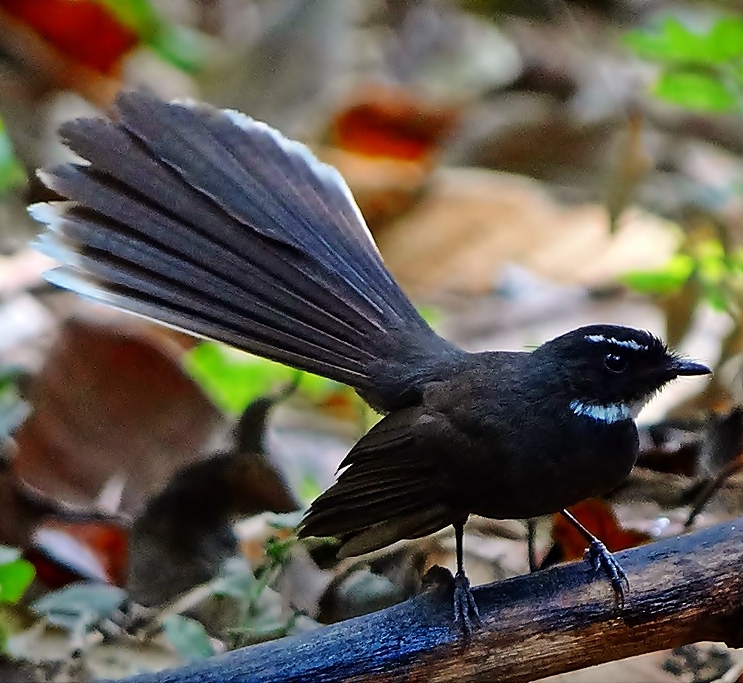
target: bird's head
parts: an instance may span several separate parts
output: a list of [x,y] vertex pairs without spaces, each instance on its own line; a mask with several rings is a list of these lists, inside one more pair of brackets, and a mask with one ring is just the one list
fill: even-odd
[[617,325],[600,324],[578,328],[547,342],[533,352],[544,366],[549,366],[549,373],[556,373],[567,382],[570,408],[575,413],[606,422],[614,422],[635,417],[640,408],[665,384],[676,377],[708,374],[711,370],[702,364],[685,359],[670,351],[660,339],[646,331]]

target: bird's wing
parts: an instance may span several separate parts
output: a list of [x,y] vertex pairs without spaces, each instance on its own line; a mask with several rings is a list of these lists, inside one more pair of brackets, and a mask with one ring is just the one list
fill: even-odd
[[342,542],[341,556],[353,556],[381,548],[399,540],[417,538],[430,534],[463,517],[462,513],[454,509],[449,501],[447,480],[443,466],[446,456],[459,446],[452,442],[453,436],[445,416],[428,411],[423,407],[417,406],[395,412],[386,417],[368,432],[349,453],[341,465],[342,471],[334,485],[314,501],[300,528],[299,536],[334,536]]

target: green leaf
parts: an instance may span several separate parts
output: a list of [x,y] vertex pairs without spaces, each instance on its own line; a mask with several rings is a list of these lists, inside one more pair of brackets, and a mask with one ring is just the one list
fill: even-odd
[[439,322],[441,317],[440,310],[431,306],[420,306],[416,308],[421,316],[430,326],[435,327]]
[[128,27],[133,30],[142,38],[146,40],[158,30],[162,21],[159,15],[149,0],[97,0],[98,3],[106,7],[113,16]]
[[693,272],[695,265],[694,259],[687,254],[680,253],[673,256],[663,269],[651,271],[638,271],[625,274],[622,278],[622,282],[628,287],[644,294],[664,295],[676,291],[686,282]]
[[207,60],[207,44],[204,36],[186,27],[162,23],[158,31],[154,33],[148,41],[151,47],[166,61],[185,71],[193,73],[199,71]]
[[21,558],[18,550],[4,546],[0,546],[0,603],[16,603],[23,595],[35,577],[35,570],[32,564]]
[[731,91],[727,85],[710,73],[692,70],[674,70],[662,74],[655,86],[654,91],[656,95],[672,103],[694,110],[714,112],[729,112],[735,109],[740,103],[739,95]]
[[282,384],[289,384],[294,375],[294,371],[282,365],[245,354],[241,354],[219,344],[207,342],[198,346],[184,357],[184,368],[204,389],[221,409],[236,414],[242,412],[247,405],[255,399],[272,391]]
[[182,659],[187,663],[203,660],[215,654],[212,642],[202,624],[195,620],[178,614],[174,614],[163,620],[163,628],[165,636],[174,647]]
[[738,59],[743,58],[743,17],[726,17],[719,20],[710,31],[707,43],[708,48],[710,52],[717,61],[721,63]]
[[674,17],[666,17],[660,25],[654,29],[638,29],[628,32],[624,38],[624,43],[634,51],[638,56],[652,60],[672,62],[695,62],[701,59],[702,63],[706,63],[705,54],[705,41],[695,34],[689,31],[684,24]]
[[[184,368],[198,382],[221,409],[234,414],[241,413],[249,403],[282,387],[291,384],[297,375],[297,371],[286,366],[254,356],[236,351],[217,343],[207,342],[197,347],[184,357]],[[320,398],[340,386],[336,383],[309,373],[301,373],[300,390],[314,398]]]
[[71,629],[82,627],[88,627],[106,618],[111,617],[126,599],[126,593],[120,588],[103,584],[80,582],[47,594],[32,604],[32,609],[37,613],[45,617],[54,625]]
[[710,287],[712,286],[704,288],[703,294],[703,300],[714,310],[721,312],[725,312],[729,311],[729,303],[725,291],[719,287]]
[[149,0],[97,0],[102,4],[122,23],[137,33],[144,43],[148,44],[166,61],[184,70],[192,72],[201,69],[206,59],[206,38],[201,34],[186,27],[175,25],[163,19]]
[[315,478],[309,475],[304,475],[301,479],[298,488],[298,496],[300,500],[308,504],[320,495],[323,491],[323,489]]
[[18,427],[28,414],[29,410],[28,405],[19,398],[15,384],[17,377],[17,370],[10,368],[4,368],[0,367],[0,441],[8,436]]
[[16,158],[13,152],[13,147],[2,120],[0,120],[0,194],[6,194],[25,185],[27,178],[27,174]]
[[22,378],[23,372],[21,368],[16,366],[0,366],[0,392],[15,388],[16,383]]
[[290,550],[297,544],[297,539],[293,537],[282,540],[275,536],[270,536],[265,543],[265,553],[269,562],[273,566],[282,566],[287,562]]
[[675,17],[666,17],[655,30],[640,29],[628,32],[624,38],[624,43],[637,54],[644,58],[673,64],[684,65],[717,66],[743,56],[743,19],[739,17],[725,17],[720,19],[706,32],[691,30]]

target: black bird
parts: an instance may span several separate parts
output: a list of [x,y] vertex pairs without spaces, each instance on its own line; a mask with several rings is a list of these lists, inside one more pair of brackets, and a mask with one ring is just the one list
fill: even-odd
[[[529,352],[466,352],[433,333],[388,272],[348,188],[336,170],[318,161],[306,147],[241,114],[190,102],[166,103],[149,94],[130,92],[116,98],[116,120],[82,119],[63,124],[59,133],[66,144],[88,163],[67,164],[39,173],[45,185],[71,201],[33,205],[31,215],[48,225],[38,247],[65,265],[48,273],[49,281],[97,301],[351,385],[372,406],[387,415],[348,453],[336,483],[313,503],[302,523],[300,535],[334,536],[341,541],[343,555],[354,555],[381,548],[400,539],[420,537],[452,524],[456,530],[458,569],[455,579],[455,615],[467,627],[479,617],[462,564],[462,528],[470,513],[496,518],[528,518],[558,511],[582,499],[608,492],[630,472],[639,450],[634,415],[647,399],[674,377],[709,373],[705,366],[679,358],[648,332],[612,325],[595,325],[573,330]],[[607,570],[619,595],[624,574],[598,540],[589,536],[593,560]]]

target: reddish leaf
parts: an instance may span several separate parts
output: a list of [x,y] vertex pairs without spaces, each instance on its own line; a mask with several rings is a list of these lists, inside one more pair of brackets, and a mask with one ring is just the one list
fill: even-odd
[[[611,507],[606,503],[597,499],[590,499],[570,507],[569,510],[588,530],[602,541],[610,552],[615,552],[649,542],[653,539],[647,534],[635,530],[622,528],[619,523]],[[586,540],[562,514],[556,513],[553,519],[552,537],[561,552],[562,561],[578,560],[582,558],[588,545]]]
[[399,88],[376,86],[365,90],[347,107],[338,113],[331,125],[331,141],[336,147],[365,155],[424,161],[439,149],[443,141],[450,135],[458,121],[459,111],[452,107],[438,107]]
[[137,34],[112,16],[106,8],[93,0],[0,0],[0,8],[30,28],[67,58],[104,74],[110,74],[116,71],[122,58],[140,41]]
[[54,589],[82,579],[100,581],[122,587],[126,580],[129,531],[120,521],[97,519],[68,520],[51,518],[46,520],[34,531],[31,547],[24,556],[35,565],[39,578]]

